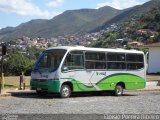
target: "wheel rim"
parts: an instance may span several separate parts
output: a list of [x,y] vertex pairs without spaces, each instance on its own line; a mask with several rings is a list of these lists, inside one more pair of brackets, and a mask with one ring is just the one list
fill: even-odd
[[69,96],[69,88],[65,86],[66,87],[63,87],[62,91],[62,95],[65,97]]
[[116,91],[118,95],[121,95],[123,90],[122,87],[118,86],[117,87]]

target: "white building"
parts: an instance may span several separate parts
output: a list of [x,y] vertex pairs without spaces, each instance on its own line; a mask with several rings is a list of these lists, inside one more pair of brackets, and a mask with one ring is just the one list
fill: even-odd
[[148,65],[148,73],[160,73],[160,41],[159,43],[155,43],[144,46],[148,48],[149,48],[149,52]]

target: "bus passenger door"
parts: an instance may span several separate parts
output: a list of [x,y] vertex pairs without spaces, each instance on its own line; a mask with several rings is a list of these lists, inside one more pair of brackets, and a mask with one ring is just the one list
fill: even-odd
[[83,51],[79,51],[75,50],[77,51],[72,51],[69,53],[68,54],[64,63],[62,67],[62,71],[61,78],[66,78],[72,82],[74,91],[86,91],[90,90],[91,84],[89,81],[90,75],[90,73],[88,73],[85,71],[84,64],[84,60]]
[[64,80],[62,82],[68,81],[72,81],[74,79],[75,73],[73,66],[73,64],[74,64],[72,59],[72,55],[69,53],[66,57],[65,61],[64,62],[61,70],[62,72],[60,76],[62,76],[60,78]]

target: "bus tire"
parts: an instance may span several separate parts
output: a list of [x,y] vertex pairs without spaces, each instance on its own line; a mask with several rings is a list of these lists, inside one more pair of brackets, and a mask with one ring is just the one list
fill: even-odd
[[123,86],[121,84],[117,84],[114,91],[115,96],[122,96],[123,94]]
[[69,85],[63,84],[65,85],[62,85],[60,92],[60,97],[62,98],[66,98],[70,97],[71,93],[71,89]]

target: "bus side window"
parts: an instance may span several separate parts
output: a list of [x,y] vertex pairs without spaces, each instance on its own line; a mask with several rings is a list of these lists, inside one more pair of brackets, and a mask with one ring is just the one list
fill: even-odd
[[136,70],[144,68],[144,63],[143,54],[128,54],[126,55],[127,69],[130,70]]
[[112,69],[110,70],[114,69],[113,70],[115,69],[120,70],[126,69],[125,60],[125,54],[123,53],[107,53],[107,69]]
[[64,72],[65,71],[67,70],[80,69],[84,69],[84,62],[83,53],[79,54],[81,53],[74,52],[70,52],[72,53],[69,53],[66,57],[63,67]]
[[87,51],[85,54],[85,68],[88,69],[106,69],[106,68],[105,53],[103,52],[95,52]]

